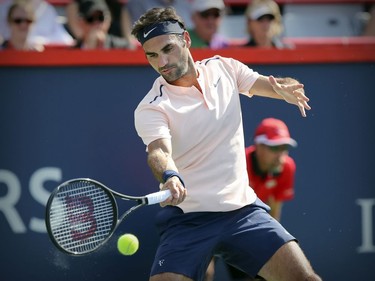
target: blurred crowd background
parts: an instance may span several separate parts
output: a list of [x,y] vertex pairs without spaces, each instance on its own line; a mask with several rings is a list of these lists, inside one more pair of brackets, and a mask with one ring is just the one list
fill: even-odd
[[42,51],[46,48],[61,48],[102,49],[118,48],[135,49],[140,47],[137,41],[130,34],[133,23],[147,10],[153,7],[173,6],[182,18],[193,39],[192,47],[217,49],[238,46],[269,48],[293,48],[301,39],[312,38],[319,39],[350,37],[366,37],[375,35],[375,1],[367,0],[347,1],[329,0],[325,1],[313,0],[295,0],[291,1],[281,0],[192,0],[0,0],[0,39],[1,49],[14,49]]

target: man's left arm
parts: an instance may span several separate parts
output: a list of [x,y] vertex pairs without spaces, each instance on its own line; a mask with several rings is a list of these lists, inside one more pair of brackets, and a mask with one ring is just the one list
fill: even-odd
[[303,117],[306,117],[306,110],[310,110],[311,108],[308,104],[309,98],[305,94],[304,85],[299,82],[295,79],[287,77],[288,78],[276,78],[272,76],[267,77],[267,76],[260,75],[252,87],[249,92],[250,95],[254,95],[266,97],[279,99],[283,99],[288,103],[296,105],[299,109]]

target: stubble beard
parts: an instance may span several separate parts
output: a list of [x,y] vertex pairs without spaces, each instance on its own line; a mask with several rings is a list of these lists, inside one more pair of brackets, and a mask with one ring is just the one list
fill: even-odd
[[173,67],[172,71],[170,73],[162,75],[165,80],[170,83],[174,82],[182,77],[188,73],[190,69],[194,69],[194,63],[190,57],[188,57],[186,62],[183,60],[182,60],[178,63],[170,66],[168,67]]

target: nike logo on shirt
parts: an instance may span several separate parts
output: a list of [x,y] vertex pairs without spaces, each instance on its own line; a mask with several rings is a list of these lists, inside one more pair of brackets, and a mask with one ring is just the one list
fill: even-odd
[[220,76],[216,83],[213,84],[215,88],[216,88],[221,78],[221,76]]

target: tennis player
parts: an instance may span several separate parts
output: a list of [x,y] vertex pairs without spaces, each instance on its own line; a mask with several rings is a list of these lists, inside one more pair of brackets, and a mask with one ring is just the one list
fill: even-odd
[[189,50],[191,40],[182,20],[172,8],[153,8],[140,17],[134,24],[132,31],[141,44],[151,66],[160,74],[149,91],[135,110],[135,127],[147,148],[149,166],[163,189],[170,189],[172,196],[161,204],[164,208],[157,215],[157,224],[160,235],[160,241],[151,271],[150,281],[202,281],[212,255],[221,255],[225,261],[252,276],[260,275],[267,280],[299,281],[304,280],[321,280],[315,273],[294,237],[269,215],[269,207],[260,201],[250,187],[247,174],[244,141],[239,93],[251,97],[255,95],[284,100],[297,106],[304,117],[310,108],[301,83],[293,79],[268,77],[259,74],[237,60],[218,56],[195,62]]

